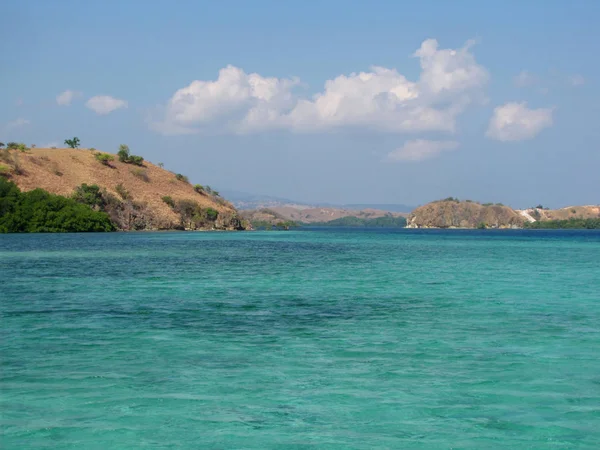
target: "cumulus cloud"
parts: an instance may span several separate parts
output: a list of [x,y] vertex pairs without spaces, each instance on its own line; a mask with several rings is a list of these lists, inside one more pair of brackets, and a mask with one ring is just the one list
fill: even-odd
[[63,92],[56,96],[56,101],[58,105],[62,106],[66,106],[70,105],[73,100],[77,98],[81,97],[82,94],[80,92],[69,90],[67,90]]
[[486,133],[486,137],[502,141],[517,141],[531,139],[545,128],[551,126],[553,122],[553,108],[547,108],[531,109],[527,108],[526,102],[511,102],[495,108]]
[[128,104],[126,101],[109,96],[100,95],[102,96],[95,96],[89,99],[86,103],[85,106],[100,115],[105,115],[110,113],[118,109],[123,108],[127,108]]
[[164,108],[164,116],[151,124],[154,129],[166,134],[178,134],[208,131],[247,133],[270,129],[283,129],[309,132],[345,127],[360,127],[393,132],[440,131],[454,132],[457,117],[474,101],[482,99],[482,90],[488,79],[488,72],[477,63],[470,50],[473,44],[469,42],[461,49],[439,49],[436,39],[427,39],[413,55],[420,60],[421,72],[418,80],[410,81],[395,69],[375,66],[368,71],[338,76],[325,82],[323,90],[309,98],[296,95],[299,79],[266,77],[255,73],[249,74],[237,67],[230,65],[220,70],[217,79],[213,81],[196,80],[189,85],[176,91]]
[[391,152],[387,156],[388,161],[399,161],[416,162],[432,158],[444,151],[454,150],[459,146],[458,142],[452,141],[436,141],[420,139],[408,141],[401,147]]

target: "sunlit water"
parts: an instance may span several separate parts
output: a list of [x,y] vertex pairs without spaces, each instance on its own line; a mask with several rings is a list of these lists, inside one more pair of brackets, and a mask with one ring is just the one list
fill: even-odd
[[600,449],[600,232],[323,230],[319,231],[234,233],[172,233],[45,235],[0,235],[0,396],[1,449],[269,448],[398,449],[500,448],[513,449]]

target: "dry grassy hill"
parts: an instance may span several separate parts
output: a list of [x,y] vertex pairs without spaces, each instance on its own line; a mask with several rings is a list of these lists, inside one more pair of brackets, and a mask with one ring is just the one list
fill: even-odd
[[11,168],[10,178],[24,191],[40,188],[52,193],[67,196],[71,195],[75,189],[83,183],[97,185],[118,198],[123,198],[116,188],[119,184],[129,193],[130,199],[143,206],[150,223],[149,228],[160,229],[180,228],[182,219],[162,198],[169,195],[174,201],[189,200],[195,202],[202,208],[211,208],[219,212],[217,227],[225,229],[238,228],[235,220],[237,212],[231,203],[210,194],[196,192],[193,186],[187,182],[176,179],[175,174],[144,160],[142,167],[131,164],[120,162],[115,154],[110,166],[101,164],[95,157],[96,151],[80,149],[55,149],[35,148],[24,152],[3,150],[3,164]]
[[448,200],[429,203],[414,210],[407,219],[407,227],[412,228],[475,228],[483,225],[494,228],[502,228],[519,227],[523,225],[525,219],[518,213],[509,207],[501,205],[484,205],[474,202]]
[[470,201],[458,201],[454,198],[432,202],[415,209],[408,218],[407,227],[412,228],[474,228],[482,226],[490,228],[508,228],[521,227],[527,222],[573,219],[591,219],[600,218],[600,206],[596,205],[586,206],[574,206],[553,210],[538,208],[534,208],[523,210],[514,210],[510,207],[499,204],[482,204]]
[[588,205],[584,206],[572,206],[553,210],[537,208],[533,208],[525,210],[522,210],[537,220],[543,221],[550,220],[565,220],[577,218],[578,219],[595,219],[600,218],[600,205]]

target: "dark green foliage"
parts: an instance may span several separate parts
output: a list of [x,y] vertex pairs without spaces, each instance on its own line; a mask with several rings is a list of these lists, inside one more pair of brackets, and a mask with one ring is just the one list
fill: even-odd
[[[177,180],[185,182],[185,183],[189,183],[189,181],[188,177],[179,173],[175,176]],[[207,189],[208,191],[208,186]]]
[[156,164],[158,165],[157,166],[160,168],[164,168],[164,163],[160,162]]
[[203,186],[199,184],[195,184],[194,186],[194,190],[198,193],[203,193],[204,189],[204,187]]
[[41,189],[36,189],[32,191],[22,193],[15,184],[0,178],[0,232],[6,233],[19,232],[69,232],[114,231],[114,226],[106,213],[95,211],[88,206],[77,202],[73,199],[51,194]]
[[128,162],[130,155],[130,151],[128,146],[124,144],[119,145],[119,150],[117,154],[120,162]]
[[485,223],[481,222],[477,225],[477,229],[486,229],[487,227]]
[[75,137],[71,139],[67,139],[64,141],[65,145],[66,145],[71,148],[78,148],[80,144],[80,139],[77,137]]
[[174,208],[175,206],[175,202],[171,196],[163,196],[162,199],[164,203],[166,203],[169,207]]
[[128,146],[124,144],[120,144],[118,154],[119,161],[130,164],[138,165],[139,166],[143,166],[144,158],[140,156],[130,154],[130,151]]
[[106,166],[110,166],[110,161],[114,161],[114,157],[112,155],[105,153],[95,153],[95,158],[102,164]]
[[530,229],[600,229],[600,218],[591,218],[587,219],[577,218],[572,218],[564,220],[556,220],[538,221],[531,223],[525,223],[523,227]]
[[132,155],[131,157],[130,155],[129,163],[140,166],[143,166],[144,158],[140,156]]
[[218,215],[218,211],[210,207],[205,210],[207,219],[211,221],[215,221],[217,219]]
[[147,183],[150,182],[150,179],[146,171],[147,170],[135,168],[137,169],[131,169],[131,173],[136,177]]
[[89,206],[96,209],[102,208],[105,204],[105,202],[100,189],[98,185],[89,185],[84,183],[76,188],[72,196],[73,199],[79,203]]
[[0,142],[0,149],[4,147],[6,145],[2,142]]

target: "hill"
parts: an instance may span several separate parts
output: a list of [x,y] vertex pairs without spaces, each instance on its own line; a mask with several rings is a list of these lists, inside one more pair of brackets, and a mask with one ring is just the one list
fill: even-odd
[[100,152],[78,149],[53,149],[35,148],[24,152],[13,150],[2,150],[0,157],[0,170],[24,192],[40,188],[50,193],[70,197],[82,185],[97,185],[103,197],[102,208],[106,210],[117,227],[124,230],[165,229],[245,229],[249,226],[242,221],[233,205],[215,193],[191,185],[185,177],[173,173],[145,160],[139,165],[121,162],[116,155],[108,154],[114,160],[103,163],[96,158]]
[[470,201],[459,201],[453,198],[432,202],[415,209],[409,216],[407,222],[407,228],[519,228],[536,223],[536,227],[543,227],[543,223],[549,224],[554,221],[566,221],[576,219],[600,219],[600,206],[595,205],[585,206],[574,206],[553,210],[547,209],[540,206],[523,210],[516,210],[501,204],[481,203]]
[[466,201],[460,201],[452,199],[432,202],[417,208],[408,216],[407,223],[407,228],[475,228],[479,227],[500,228],[521,228],[525,220],[523,216],[511,208],[500,204],[487,204],[483,205],[476,202]]

